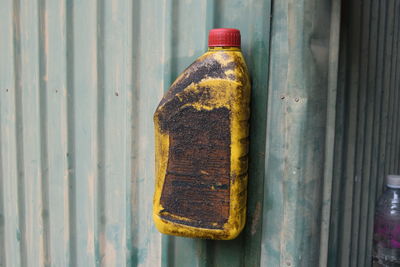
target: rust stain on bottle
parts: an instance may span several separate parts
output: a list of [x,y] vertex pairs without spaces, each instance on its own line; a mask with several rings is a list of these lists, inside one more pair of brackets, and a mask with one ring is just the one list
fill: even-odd
[[[229,121],[229,109],[221,108],[209,111],[198,111],[188,106],[170,120],[169,128],[170,144],[168,166],[160,203],[165,208],[161,212],[161,218],[190,226],[214,229],[222,229],[224,225],[229,219],[230,158],[230,142]],[[190,221],[180,220],[168,215],[173,214],[190,219]]]

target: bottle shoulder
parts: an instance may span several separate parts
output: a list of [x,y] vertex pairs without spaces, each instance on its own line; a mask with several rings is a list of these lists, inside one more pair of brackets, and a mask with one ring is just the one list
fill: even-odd
[[214,79],[225,80],[233,82],[238,82],[243,84],[248,82],[248,69],[241,51],[218,50],[214,51],[208,51],[198,58],[188,67],[181,73],[171,86],[170,90],[179,87],[183,84],[186,84],[190,82],[197,83],[205,79]]
[[[180,74],[163,97],[157,109],[157,110],[175,97],[189,87],[199,85],[202,83],[208,82],[208,86],[218,85],[222,82],[232,84],[237,87],[241,87],[250,88],[250,81],[247,68],[242,53],[239,51],[225,51],[222,50],[218,51],[208,51],[201,56]],[[210,81],[218,81],[214,83]]]
[[400,190],[398,190],[388,189],[381,195],[377,203],[376,210],[376,214],[384,213],[400,215]]

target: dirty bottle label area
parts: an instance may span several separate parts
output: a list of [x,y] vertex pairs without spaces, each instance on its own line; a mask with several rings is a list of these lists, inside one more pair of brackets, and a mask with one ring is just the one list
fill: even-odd
[[398,219],[390,218],[386,216],[382,215],[377,215],[375,219],[374,234],[373,267],[384,266],[400,266],[400,226],[398,223]]
[[[170,221],[191,226],[212,229],[223,229],[223,225],[229,220],[230,166],[230,134],[229,127],[230,121],[229,110],[225,108],[220,108],[208,111],[198,111],[191,107],[188,107],[175,115],[180,118],[172,118],[169,125],[170,143],[168,167],[161,199],[161,203],[164,209],[161,213],[161,217]],[[186,218],[185,221],[179,218]]]

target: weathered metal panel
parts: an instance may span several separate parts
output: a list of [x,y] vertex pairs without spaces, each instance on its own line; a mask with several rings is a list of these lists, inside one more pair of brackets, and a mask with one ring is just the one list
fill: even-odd
[[1,224],[0,229],[1,239],[1,256],[0,261],[3,266],[18,266],[21,264],[20,237],[18,204],[18,184],[17,177],[18,173],[17,162],[17,152],[16,141],[17,137],[16,116],[16,96],[15,89],[16,71],[17,67],[13,55],[18,48],[15,44],[14,36],[13,9],[13,1],[9,0],[2,3],[3,8],[0,10],[3,21],[0,26],[1,35],[3,40],[0,43],[1,62],[0,67],[0,82],[1,86],[0,93],[0,125],[1,137],[0,146],[1,150],[0,157],[1,162],[0,166],[1,174],[0,190],[1,189],[0,212]]
[[[321,0],[250,0],[164,1],[126,0],[53,1],[45,0],[2,0],[0,4],[0,184],[0,266],[316,266],[368,266],[370,262],[374,204],[383,187],[383,178],[387,173],[400,171],[399,135],[400,117],[399,113],[400,5],[396,0],[368,1],[354,0],[345,2]],[[151,219],[154,182],[154,166],[153,113],[164,92],[183,69],[205,51],[208,30],[217,27],[234,27],[241,30],[243,51],[252,79],[248,214],[246,229],[237,239],[230,241],[215,241],[163,236],[156,231]]]
[[[43,152],[46,153],[47,180],[48,184],[44,186],[48,193],[46,201],[48,218],[48,222],[46,234],[48,243],[46,253],[46,261],[56,266],[64,266],[70,264],[70,228],[69,223],[70,219],[68,198],[69,188],[68,150],[67,135],[68,124],[67,109],[67,69],[66,48],[67,44],[66,40],[66,22],[65,18],[66,8],[65,3],[61,1],[50,1],[45,3],[41,10],[41,24],[40,28],[42,38],[41,49],[47,49],[47,54],[41,53],[44,57],[41,62],[44,74],[47,78],[42,80],[43,101],[47,104],[43,110],[42,121],[46,123],[46,128],[42,131],[43,139],[48,141]],[[44,16],[46,10],[48,15]]]
[[[332,141],[325,138],[332,138],[332,127],[327,127],[326,121],[332,122],[332,113],[327,113],[327,106],[332,107],[336,94],[329,92],[332,88],[330,78],[336,80],[337,57],[330,58],[330,43],[335,44],[332,38],[336,38],[340,6],[338,2],[310,1],[279,1],[274,3],[272,26],[270,78],[268,110],[266,172],[264,199],[264,220],[263,229],[262,266],[317,266],[325,261],[323,258],[326,252],[321,250],[320,235],[325,236],[326,227],[321,228],[321,214],[327,214],[322,209],[327,208],[329,214],[329,205],[323,205],[321,200],[326,198],[321,189],[325,186],[329,187],[330,175],[324,179],[324,163],[325,143],[329,148]],[[333,70],[333,74],[329,74],[329,69]],[[334,45],[333,52],[338,47]],[[332,160],[331,156],[326,160]]]
[[328,266],[371,266],[373,222],[374,211],[376,199],[383,192],[385,175],[399,172],[399,100],[399,78],[400,4],[396,1],[370,1],[352,0],[344,3],[342,21],[340,55],[336,129],[334,172],[333,184]]
[[[260,257],[262,204],[264,171],[265,131],[270,21],[270,1],[170,1],[57,1],[31,1],[20,0],[1,2],[1,71],[0,126],[1,130],[0,235],[1,242],[0,261],[2,266],[91,266],[101,264],[112,266],[204,265],[209,263],[240,265],[245,262],[257,266]],[[238,27],[243,34],[243,49],[253,76],[253,124],[251,173],[248,230],[238,239],[231,242],[217,242],[161,236],[154,228],[151,217],[152,197],[154,183],[153,112],[163,93],[180,72],[206,49],[208,29],[221,26]]]

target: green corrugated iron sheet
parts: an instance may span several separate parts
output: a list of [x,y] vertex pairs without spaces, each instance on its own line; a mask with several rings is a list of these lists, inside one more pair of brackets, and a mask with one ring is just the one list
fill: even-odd
[[373,227],[374,206],[377,199],[382,192],[384,185],[384,179],[387,174],[400,172],[399,130],[400,122],[400,93],[400,63],[400,2],[394,0],[382,1],[369,1],[353,0],[343,4],[341,43],[337,100],[337,115],[336,128],[331,220],[329,247],[329,266],[371,266],[371,255]]
[[[281,1],[259,0],[156,1],[100,0],[77,1],[23,0],[2,0],[0,4],[0,182],[0,266],[308,266],[368,266],[370,262],[372,223],[375,198],[382,190],[384,174],[399,171],[399,98],[398,61],[400,20],[398,14],[400,6],[396,1],[351,0],[343,4],[338,0],[285,0]],[[243,234],[233,241],[213,241],[164,236],[156,231],[151,218],[154,175],[153,113],[163,93],[183,69],[205,51],[208,30],[217,27],[235,27],[242,31],[242,47],[252,78],[252,93],[248,209],[247,225]]]

